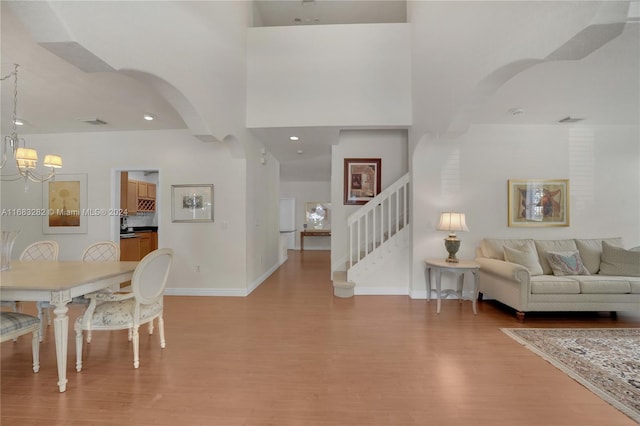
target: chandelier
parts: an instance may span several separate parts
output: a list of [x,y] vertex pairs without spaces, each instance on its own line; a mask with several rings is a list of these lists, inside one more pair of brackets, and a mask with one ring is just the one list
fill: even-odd
[[[4,81],[12,76],[14,80],[12,129],[12,133],[4,137],[2,148],[2,158],[0,164],[0,169],[7,170],[4,168],[14,162],[18,170],[12,174],[1,174],[1,180],[6,181],[18,180],[24,177],[26,190],[27,181],[42,182],[55,178],[55,170],[62,167],[62,161],[61,156],[46,154],[42,165],[50,170],[44,173],[40,173],[36,171],[38,159],[38,154],[36,150],[31,148],[26,147],[25,140],[17,134],[17,126],[20,121],[17,115],[18,93],[18,64],[14,64],[14,71],[0,79]],[[9,161],[9,156],[12,156],[12,161]]]

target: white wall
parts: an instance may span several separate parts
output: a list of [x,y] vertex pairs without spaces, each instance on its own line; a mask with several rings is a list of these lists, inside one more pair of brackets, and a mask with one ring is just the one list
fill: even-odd
[[[266,162],[262,165],[260,152],[261,146],[258,141],[252,139],[250,147],[246,151],[247,160],[245,173],[246,177],[245,187],[243,193],[234,194],[234,197],[246,203],[246,210],[237,214],[246,216],[246,243],[245,250],[247,258],[247,272],[248,292],[252,291],[280,265],[280,250],[281,244],[279,228],[279,163],[271,155],[267,155]],[[249,138],[249,133],[244,134]]]
[[[282,198],[295,198],[295,223],[296,227],[295,240],[295,249],[299,250],[300,246],[300,230],[302,230],[305,222],[305,202],[331,202],[331,187],[330,182],[280,182],[280,194]],[[304,245],[306,250],[331,250],[331,237],[314,237],[305,239]],[[331,220],[333,217],[333,207],[330,212]]]
[[247,76],[247,127],[335,126],[408,126],[411,121],[410,35],[408,24],[353,24],[349,25],[330,25],[248,28]]
[[[431,140],[423,138],[416,149],[412,158],[413,212],[413,279],[411,293],[413,297],[425,297],[425,288],[423,259],[433,257],[446,258],[443,240],[446,234],[435,230],[440,212],[451,209],[465,212],[470,231],[458,234],[462,242],[458,258],[469,259],[475,258],[475,250],[482,238],[536,238],[540,239],[622,237],[626,247],[640,246],[640,135],[637,126],[599,126],[575,125],[525,126],[486,125],[471,127],[468,133],[454,140]],[[528,179],[570,179],[570,226],[533,228],[507,227],[507,179]],[[446,287],[453,288],[453,283],[448,283]]]
[[[263,208],[260,218],[260,229],[273,236],[263,236],[253,229],[246,230],[247,213],[245,209],[247,186],[247,160],[230,158],[227,148],[221,144],[204,144],[185,131],[118,132],[71,134],[27,135],[28,144],[44,153],[54,146],[64,161],[63,173],[88,173],[88,207],[94,209],[111,207],[119,203],[119,190],[111,185],[117,170],[159,170],[159,181],[157,190],[158,204],[159,247],[172,247],[176,253],[168,288],[169,293],[216,295],[246,295],[277,264],[279,241],[277,222],[277,161],[254,171],[258,177],[252,181],[256,192],[263,191],[265,200],[252,201],[253,205]],[[2,216],[2,229],[21,229],[14,250],[14,258],[28,243],[44,238],[54,239],[61,244],[60,256],[62,260],[77,259],[85,246],[98,240],[117,239],[119,230],[110,217],[88,217],[88,234],[42,235],[42,219],[38,217],[12,217]],[[171,223],[171,184],[214,183],[214,223]],[[30,184],[29,191],[25,193],[21,182],[1,182],[1,208],[42,208],[42,185]],[[247,248],[248,233],[255,244]],[[196,265],[200,265],[200,272],[196,272]]]
[[332,270],[344,270],[344,263],[348,252],[347,225],[347,217],[361,206],[344,205],[344,158],[381,158],[381,191],[408,172],[407,133],[403,130],[352,130],[341,132],[339,144],[332,148],[332,161],[331,198],[333,214],[332,229],[331,254]]

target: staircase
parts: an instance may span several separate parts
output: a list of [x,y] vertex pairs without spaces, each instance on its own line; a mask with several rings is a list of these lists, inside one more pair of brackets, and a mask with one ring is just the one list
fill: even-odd
[[347,218],[348,234],[348,258],[344,271],[333,271],[333,277],[334,295],[338,297],[353,297],[355,287],[360,280],[366,279],[367,274],[371,272],[388,257],[391,256],[408,243],[410,222],[409,217],[409,174],[406,174]]

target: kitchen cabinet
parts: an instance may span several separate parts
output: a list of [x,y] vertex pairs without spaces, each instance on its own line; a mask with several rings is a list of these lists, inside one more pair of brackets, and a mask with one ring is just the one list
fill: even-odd
[[137,214],[138,210],[137,186],[137,182],[133,180],[128,180],[127,187],[127,210],[129,215],[133,215]]
[[152,251],[157,249],[157,232],[146,231],[135,232],[135,237],[125,238],[120,238],[120,259],[123,261],[138,261]]
[[138,181],[137,184],[137,189],[138,197],[141,198],[148,198],[148,182]]
[[150,199],[156,199],[156,184],[152,183],[149,183],[147,187],[147,194],[149,198]]
[[127,211],[127,215],[135,215],[138,209],[137,190],[136,181],[128,179],[128,172],[121,172],[120,193],[120,208]]
[[120,204],[121,208],[127,210],[127,215],[135,215],[138,213],[150,213],[156,211],[156,184],[154,183],[128,179],[128,172],[121,172],[121,189]]
[[154,183],[139,181],[137,183],[137,212],[156,212],[156,204],[155,197],[156,189]]
[[151,232],[143,232],[141,233],[137,233],[135,234],[139,236],[140,241],[139,254],[140,259],[144,258],[146,255],[152,251],[151,246]]
[[151,251],[158,249],[158,233],[156,232],[151,232],[150,240],[151,242]]
[[139,260],[140,250],[140,239],[136,237],[134,238],[120,238],[120,261],[135,261]]

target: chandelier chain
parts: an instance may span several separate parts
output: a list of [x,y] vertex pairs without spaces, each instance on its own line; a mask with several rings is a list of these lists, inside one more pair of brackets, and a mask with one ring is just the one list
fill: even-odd
[[19,65],[14,63],[14,71],[13,71],[7,75],[0,78],[0,82],[9,79],[10,77],[14,77],[13,110],[12,133],[17,134],[17,126],[16,122],[17,118],[18,89],[18,69]]
[[50,172],[46,174],[39,174],[35,170],[37,159],[37,152],[33,149],[27,149],[24,140],[18,136],[17,130],[18,120],[17,112],[18,98],[18,64],[14,64],[14,71],[0,78],[3,82],[13,76],[14,80],[12,134],[4,137],[2,149],[2,158],[0,162],[0,169],[6,165],[8,159],[7,150],[11,148],[17,167],[17,174],[6,174],[1,175],[2,181],[9,181],[24,178],[26,192],[28,179],[35,182],[42,182],[55,179],[55,168],[62,168],[62,158],[56,155],[46,155],[43,162],[44,166],[50,168]]

